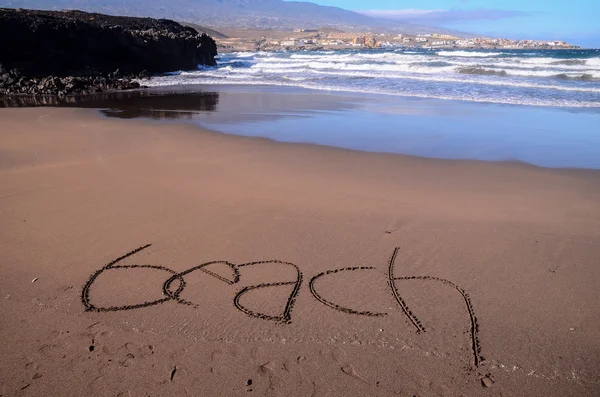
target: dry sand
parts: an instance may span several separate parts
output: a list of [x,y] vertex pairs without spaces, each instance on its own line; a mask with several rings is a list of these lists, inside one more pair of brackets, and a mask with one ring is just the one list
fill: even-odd
[[[104,119],[93,111],[41,108],[0,110],[0,396],[181,396],[600,396],[600,175],[598,171],[542,169],[522,164],[449,161],[366,153],[224,135],[187,126]],[[117,258],[147,244],[153,245],[117,262]]]

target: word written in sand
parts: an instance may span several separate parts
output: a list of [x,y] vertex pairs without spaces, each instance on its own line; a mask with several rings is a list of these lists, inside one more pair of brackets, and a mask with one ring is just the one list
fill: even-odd
[[[292,310],[303,281],[303,274],[295,264],[278,260],[271,260],[252,262],[237,265],[226,261],[211,261],[193,267],[181,272],[177,272],[164,266],[148,265],[119,265],[118,263],[128,258],[151,246],[147,244],[132,251],[112,261],[93,274],[83,288],[81,298],[86,311],[105,312],[131,310],[152,306],[172,301],[185,305],[197,307],[199,305],[180,297],[186,286],[185,276],[197,270],[201,271],[229,285],[237,284],[240,280],[240,271],[261,265],[269,264],[291,269],[295,275],[294,280],[272,283],[264,283],[245,287],[239,290],[233,298],[233,303],[236,308],[250,317],[287,324],[291,323]],[[162,299],[133,304],[118,306],[99,307],[93,304],[90,295],[90,289],[101,274],[109,270],[146,268],[162,270],[172,275],[162,284]],[[480,344],[478,334],[478,324],[469,295],[462,288],[450,281],[438,277],[424,276],[396,277],[395,272],[396,260],[399,250],[398,246],[394,251],[388,263],[388,284],[395,300],[403,313],[414,327],[417,333],[426,332],[426,328],[411,310],[405,300],[402,298],[395,282],[399,280],[424,280],[433,281],[449,287],[458,292],[464,302],[470,325],[470,336],[474,365],[479,366],[482,360]],[[253,290],[278,286],[289,286],[292,290],[287,298],[283,312],[279,315],[270,315],[252,310],[242,305],[239,300],[243,295]],[[323,272],[311,278],[309,285],[309,289],[313,297],[319,302],[335,310],[349,314],[374,317],[383,317],[389,314],[367,311],[360,311],[341,306],[324,298],[316,291],[316,281],[321,278],[330,277],[338,273],[354,271],[373,271],[378,269],[372,267],[349,267]],[[231,276],[227,277],[210,270],[211,265],[227,266],[231,271]]]

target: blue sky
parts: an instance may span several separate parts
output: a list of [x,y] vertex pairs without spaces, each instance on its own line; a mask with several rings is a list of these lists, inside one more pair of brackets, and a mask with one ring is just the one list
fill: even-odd
[[600,47],[600,0],[420,0],[308,0],[317,4],[335,6],[352,10],[369,11],[369,15],[391,18],[398,18],[404,21],[443,27],[487,35],[508,37],[556,40],[564,40],[587,47]]

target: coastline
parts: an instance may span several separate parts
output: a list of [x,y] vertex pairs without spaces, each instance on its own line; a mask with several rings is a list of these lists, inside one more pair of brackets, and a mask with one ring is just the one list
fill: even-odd
[[[9,395],[45,395],[67,391],[69,395],[127,393],[240,395],[255,392],[276,395],[389,395],[395,393],[425,395],[481,395],[484,387],[503,395],[544,396],[592,395],[600,391],[600,347],[598,341],[600,310],[596,296],[600,253],[600,171],[540,168],[522,163],[429,159],[404,155],[373,153],[217,133],[189,125],[110,119],[82,109],[36,108],[32,109],[0,109],[0,233],[2,309],[2,393]],[[239,283],[230,284],[203,272],[187,272],[181,298],[200,305],[196,308],[170,301],[139,309],[104,313],[86,312],[81,300],[82,289],[98,269],[122,255],[149,242],[153,245],[122,264],[150,264],[179,272],[212,260],[226,260],[238,265],[274,259],[295,264],[303,276],[288,325],[250,316],[233,304],[235,291],[263,283],[290,283],[295,274],[273,263],[255,267],[239,267]],[[121,276],[102,274],[88,292],[95,307],[114,307],[159,299],[167,270],[125,267]],[[239,300],[251,312],[280,316],[291,287],[255,290]],[[396,277],[418,277],[392,281],[427,331],[417,335],[387,285],[388,260],[398,246]],[[477,320],[482,362],[477,366],[473,361],[468,315],[460,296],[432,278],[448,280],[469,294]],[[387,313],[380,317],[346,313],[313,300],[311,284],[323,299],[360,312]],[[210,271],[232,282],[227,266]],[[316,276],[351,267],[374,267]]]

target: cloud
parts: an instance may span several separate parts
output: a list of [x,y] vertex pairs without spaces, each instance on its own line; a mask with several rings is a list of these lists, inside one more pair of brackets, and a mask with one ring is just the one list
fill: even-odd
[[406,22],[424,24],[442,24],[456,22],[464,22],[480,20],[497,20],[531,15],[530,13],[519,11],[488,9],[476,9],[470,10],[452,9],[448,10],[438,9],[427,10],[417,9],[402,9],[398,10],[362,10],[356,12],[373,17]]

